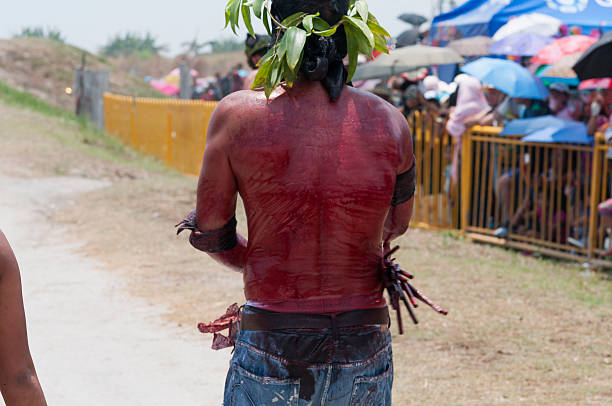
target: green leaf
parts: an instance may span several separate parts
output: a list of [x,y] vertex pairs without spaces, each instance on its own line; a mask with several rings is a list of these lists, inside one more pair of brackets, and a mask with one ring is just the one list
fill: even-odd
[[283,76],[288,87],[292,87],[294,83],[297,78],[297,73],[293,72],[287,63],[287,61],[285,57],[283,60]]
[[242,0],[232,0],[232,2],[230,8],[230,20],[232,31],[236,34],[237,34],[236,30],[239,26],[240,9],[242,4]]
[[262,8],[264,4],[265,0],[254,0],[253,10],[256,17],[260,19],[261,19],[262,15]]
[[319,31],[326,31],[330,29],[331,27],[326,21],[319,17],[315,16],[313,19],[314,30]]
[[267,99],[269,99],[271,95],[274,90],[274,87],[268,82],[267,81],[264,87],[264,91]]
[[274,82],[280,74],[279,67],[280,64],[276,57],[270,62],[270,70],[266,77],[264,88],[265,93],[268,100],[276,87]]
[[268,62],[268,61],[272,59],[275,54],[275,48],[273,47],[271,47],[267,52],[260,60],[258,64],[258,66],[261,66]]
[[271,36],[273,35],[271,29],[269,15],[267,7],[264,7],[263,10],[263,15],[262,20],[268,34]]
[[355,3],[355,7],[359,15],[364,22],[368,21],[369,10],[368,9],[368,5],[365,0],[357,0]]
[[375,45],[374,35],[368,26],[365,22],[359,19],[352,17],[347,16],[343,18],[351,25],[361,31],[369,43],[371,49],[373,49]]
[[347,44],[349,60],[349,65],[347,83],[351,81],[357,67],[359,50],[359,42],[361,38],[360,32],[350,24],[346,24],[345,29],[347,40]]
[[280,82],[282,78],[282,62],[278,62],[275,60],[273,63],[271,68],[270,79],[269,83],[275,88]]
[[375,38],[375,47],[374,49],[380,52],[388,54],[389,52],[387,45],[387,41],[385,37],[379,34],[374,34]]
[[287,62],[291,70],[295,71],[297,65],[303,53],[307,37],[307,33],[303,30],[296,27],[291,27],[286,31],[285,35],[287,38],[288,47],[287,52]]
[[269,75],[272,64],[272,60],[269,60],[262,64],[261,64],[253,83],[251,89],[253,90],[265,86],[265,84]]
[[231,16],[231,12],[230,8],[231,4],[231,0],[230,1],[226,6],[225,11],[225,24],[224,29],[227,28],[228,25],[230,21]]
[[376,22],[369,19],[368,20],[367,24],[370,29],[372,33],[382,35],[390,38],[391,36],[385,29]]
[[283,26],[288,27],[296,26],[300,24],[303,18],[303,17],[307,15],[307,13],[302,12],[298,12],[284,19],[281,23]]
[[313,21],[315,17],[315,15],[307,15],[303,20],[302,22],[303,26],[307,33],[311,33],[314,27],[314,23]]
[[327,30],[321,31],[315,31],[314,34],[321,36],[328,37],[334,35],[336,32],[338,27],[334,27]]
[[250,8],[243,4],[242,9],[242,14],[245,25],[248,31],[252,37],[255,37],[256,35],[251,22],[251,15]]
[[285,56],[286,52],[287,54],[289,37],[285,34],[281,39],[276,45],[276,53],[279,59],[281,59]]

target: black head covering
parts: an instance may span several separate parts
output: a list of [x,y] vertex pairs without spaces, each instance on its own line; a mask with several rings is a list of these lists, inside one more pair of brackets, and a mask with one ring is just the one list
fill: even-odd
[[[347,43],[344,27],[340,26],[334,35],[329,37],[322,37],[315,35],[309,36],[306,43],[301,71],[309,81],[320,81],[328,92],[332,101],[336,100],[341,94],[348,76],[347,72],[344,66],[343,59],[347,54]],[[349,0],[274,0],[271,9],[273,15],[279,22],[298,12],[305,12],[311,14],[320,13],[320,17],[331,25],[336,24],[348,12]]]
[[257,34],[254,37],[247,33],[247,37],[245,43],[245,52],[249,66],[253,69],[257,69],[257,65],[252,61],[252,57],[256,55],[264,56],[268,51],[270,47],[271,40],[270,36]]

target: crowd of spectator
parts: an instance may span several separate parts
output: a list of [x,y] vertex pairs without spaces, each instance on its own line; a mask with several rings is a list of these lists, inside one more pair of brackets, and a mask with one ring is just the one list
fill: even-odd
[[[434,76],[428,76],[418,81],[402,76],[394,77],[376,87],[373,91],[391,102],[409,119],[415,111],[423,111],[436,117],[432,131],[433,137],[442,137],[446,134],[455,139],[454,150],[443,152],[451,159],[443,160],[445,166],[440,172],[444,177],[441,183],[446,185],[444,190],[451,199],[450,189],[456,188],[460,176],[461,156],[460,140],[465,131],[475,125],[484,125],[502,127],[512,120],[551,115],[561,119],[585,123],[591,136],[598,132],[606,134],[606,140],[612,144],[612,89],[588,90],[571,89],[563,83],[552,83],[548,87],[550,93],[547,100],[540,100],[509,97],[497,89],[483,85],[475,78],[460,73],[451,83],[445,83]],[[495,178],[489,183],[488,177],[485,186],[493,185],[492,204],[499,214],[497,223],[492,219],[485,224],[497,237],[506,237],[511,233],[561,244],[569,244],[579,248],[585,248],[588,231],[588,220],[590,213],[590,188],[591,154],[560,148],[537,148],[538,157],[530,156],[528,152],[516,153],[517,161],[511,170],[506,168],[502,171],[495,167],[499,148],[495,145],[494,154],[478,169]],[[563,189],[560,195],[550,193],[551,188]],[[612,154],[609,154],[609,171],[612,176]],[[606,193],[611,191],[612,187],[605,185]]]

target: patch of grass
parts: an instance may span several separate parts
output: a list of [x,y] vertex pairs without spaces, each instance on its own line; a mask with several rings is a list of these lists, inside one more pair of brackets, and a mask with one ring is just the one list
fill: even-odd
[[56,117],[68,120],[78,120],[74,114],[66,110],[52,106],[33,95],[27,92],[20,91],[0,81],[0,100],[9,105],[29,109],[29,110],[43,114],[47,116]]
[[80,117],[72,112],[51,105],[31,94],[14,88],[0,81],[0,101],[8,105],[29,110],[50,117],[57,118],[78,127],[77,137],[71,136],[69,132],[51,132],[50,135],[82,150],[92,156],[112,162],[119,163],[157,172],[176,173],[176,171],[168,167],[154,158],[144,156],[122,144],[119,140],[100,129],[85,117]]

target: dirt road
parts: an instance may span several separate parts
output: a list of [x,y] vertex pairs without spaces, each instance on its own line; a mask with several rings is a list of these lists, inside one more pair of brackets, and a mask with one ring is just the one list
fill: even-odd
[[[102,270],[102,264],[78,252],[79,247],[67,242],[76,240],[49,220],[49,213],[62,205],[71,205],[79,194],[105,187],[106,182],[73,177],[58,177],[25,179],[6,176],[0,172],[0,225],[15,250],[21,268],[31,350],[49,405],[77,405],[221,405],[223,384],[230,351],[214,352],[209,349],[210,338],[196,335],[194,329],[165,324],[157,317],[165,310],[161,305],[154,307],[128,294],[125,280],[115,273]],[[91,229],[92,235],[100,231]]]

